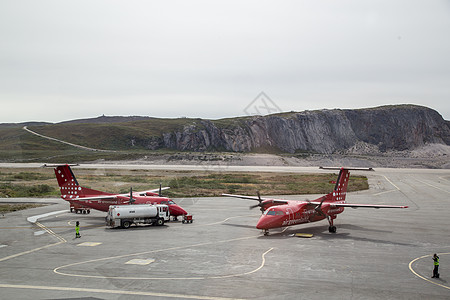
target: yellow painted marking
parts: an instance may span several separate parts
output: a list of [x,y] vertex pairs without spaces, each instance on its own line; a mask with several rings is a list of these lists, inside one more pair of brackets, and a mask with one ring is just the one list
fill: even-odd
[[296,233],[295,236],[298,237],[309,238],[313,237],[313,234],[303,233]]
[[85,246],[92,247],[97,246],[103,244],[99,242],[85,242],[77,245],[78,246]]
[[156,260],[154,259],[133,259],[129,261],[124,264],[141,265],[147,265],[154,262]]
[[[432,254],[428,254],[430,255],[425,255],[417,258],[413,260],[409,263],[409,268],[412,273],[418,277],[430,283],[437,285],[450,290],[450,287],[439,283],[431,280],[423,276],[418,274],[412,267],[413,263],[421,259],[432,256]],[[450,254],[450,253],[441,253],[438,255],[446,255]]]
[[55,233],[37,221],[35,224],[37,225],[50,234],[59,240],[59,242],[52,244],[47,245],[33,249],[26,251],[14,254],[0,259],[0,262],[8,260],[14,258],[31,253],[47,248],[61,244],[66,242],[66,240]]
[[68,287],[46,286],[20,285],[6,284],[0,284],[0,288],[5,288],[28,289],[45,290],[58,291],[79,292],[96,293],[111,294],[141,296],[163,297],[174,298],[194,299],[209,300],[242,300],[237,298],[214,297],[194,295],[180,294],[175,294],[152,292],[135,291],[117,290],[98,289],[86,288],[74,288]]

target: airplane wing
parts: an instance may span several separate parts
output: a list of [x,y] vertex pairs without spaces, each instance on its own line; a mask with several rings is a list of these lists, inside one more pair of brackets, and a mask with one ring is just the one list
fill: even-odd
[[93,200],[110,199],[117,199],[119,195],[120,196],[128,196],[129,198],[129,194],[122,194],[118,195],[118,194],[116,195],[106,195],[98,196],[86,197],[82,197],[70,199],[71,200],[84,201],[89,200]]
[[[159,193],[159,188],[155,189],[149,190],[137,192],[133,192],[133,194],[135,193],[141,195],[141,196],[146,194],[147,193]],[[165,187],[161,188],[161,191],[164,190],[170,189],[170,187]],[[128,195],[129,197],[129,194],[120,194],[123,195]]]
[[260,201],[261,202],[267,200],[271,202],[266,202],[266,204],[269,203],[275,204],[276,205],[280,205],[287,204],[290,202],[287,200],[274,199],[268,198],[264,198],[256,196],[248,196],[240,195],[226,194],[222,194],[222,196],[232,197],[237,198]]
[[222,196],[232,197],[244,199],[251,200],[262,201],[266,200],[270,200],[271,199],[265,198],[254,196],[248,196],[240,195],[226,194],[222,194]]
[[[408,206],[403,206],[387,205],[383,205],[363,204],[359,204],[341,203],[330,203],[330,207],[342,207],[361,208],[373,208],[377,209],[382,208],[408,208]],[[316,204],[317,203],[313,202],[310,203]],[[329,203],[324,203],[327,204]]]
[[[112,199],[116,199],[119,197],[129,197],[130,195],[130,193],[126,193],[122,194],[106,195],[87,197],[74,198],[74,200],[82,201],[91,200]],[[144,195],[146,195],[147,192],[154,193],[155,193],[159,192],[159,188],[157,189],[155,189],[138,192],[134,192],[131,194],[135,195],[137,194],[141,196]],[[166,190],[170,188],[171,187],[165,187],[160,190]]]

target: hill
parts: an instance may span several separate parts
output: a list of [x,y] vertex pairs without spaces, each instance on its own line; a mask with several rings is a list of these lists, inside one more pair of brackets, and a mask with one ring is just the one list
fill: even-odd
[[[384,153],[391,150],[398,151],[413,150],[428,144],[450,145],[450,122],[444,120],[438,112],[429,108],[413,105],[397,105],[362,109],[337,109],[282,113],[264,116],[250,116],[216,120],[181,118],[175,119],[164,119],[145,117],[101,117],[54,124],[28,124],[28,128],[40,134],[72,143],[92,148],[121,151],[132,151],[141,155],[149,151],[232,152],[341,154],[345,153],[368,154]],[[13,155],[13,151],[20,151],[23,155],[32,150],[59,151],[76,151],[68,146],[31,135],[22,130],[22,124],[8,124],[8,126],[0,126],[0,159],[4,161]]]

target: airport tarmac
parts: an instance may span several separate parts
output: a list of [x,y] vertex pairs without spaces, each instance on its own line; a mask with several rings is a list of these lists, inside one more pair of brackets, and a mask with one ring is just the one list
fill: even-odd
[[[105,212],[93,211],[88,215],[59,212],[69,207],[62,199],[37,199],[41,202],[51,202],[55,204],[0,216],[0,291],[3,299],[280,299],[450,299],[450,218],[450,170],[376,169],[376,172],[362,173],[369,177],[370,190],[347,194],[347,202],[380,204],[409,205],[409,209],[348,209],[336,219],[337,234],[329,234],[326,221],[274,230],[267,237],[254,227],[260,215],[258,210],[248,210],[251,201],[224,197],[173,199],[194,216],[194,223],[170,222],[161,227],[132,227],[128,229],[109,229],[104,224]],[[433,253],[440,255],[440,279],[432,279]],[[33,225],[26,219],[51,212],[59,213],[38,219]],[[75,239],[75,220],[81,223],[81,239]],[[309,196],[284,196],[283,199],[316,199]],[[313,238],[297,238],[294,233],[311,233]],[[289,171],[307,172],[309,168],[290,168]],[[276,167],[272,170],[279,172],[281,167]],[[22,202],[29,199],[17,199]]]

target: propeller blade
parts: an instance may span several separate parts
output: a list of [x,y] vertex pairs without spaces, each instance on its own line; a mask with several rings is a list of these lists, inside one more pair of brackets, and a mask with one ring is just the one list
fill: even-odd
[[158,196],[161,197],[162,197],[162,183],[160,183],[159,191]]
[[265,210],[264,207],[262,205],[263,199],[262,201],[261,196],[259,191],[258,189],[257,194],[259,203],[256,205],[250,206],[250,209],[257,208],[255,207],[260,207],[260,210],[263,214]]
[[130,204],[133,204],[135,200],[134,198],[133,200],[132,193],[132,187],[130,187],[130,193],[129,200]]

